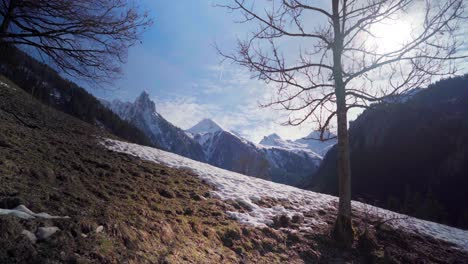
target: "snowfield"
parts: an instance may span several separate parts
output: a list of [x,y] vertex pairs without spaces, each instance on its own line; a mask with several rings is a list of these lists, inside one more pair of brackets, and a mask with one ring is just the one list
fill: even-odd
[[[252,210],[248,212],[226,212],[232,217],[245,224],[261,227],[271,224],[274,216],[285,214],[291,216],[297,214],[305,215],[311,212],[336,210],[337,197],[313,192],[244,175],[222,169],[154,148],[108,139],[104,139],[102,143],[109,149],[114,151],[129,154],[150,161],[176,168],[190,169],[202,179],[214,186],[213,196],[225,200],[234,200]],[[393,227],[413,233],[426,235],[455,244],[458,248],[468,251],[468,231],[463,230],[411,217],[358,202],[353,201],[353,208],[364,213],[373,214],[386,220],[394,219],[386,222]],[[314,214],[318,217],[305,217],[302,229],[313,229],[327,224],[320,214]],[[287,206],[276,205],[270,208],[259,206],[254,202],[267,198],[271,198],[282,201],[287,201]]]
[[67,219],[71,217],[65,216],[54,216],[44,212],[39,213],[35,213],[23,205],[20,205],[13,209],[0,209],[0,215],[12,215],[19,218],[24,219],[44,218],[45,219]]

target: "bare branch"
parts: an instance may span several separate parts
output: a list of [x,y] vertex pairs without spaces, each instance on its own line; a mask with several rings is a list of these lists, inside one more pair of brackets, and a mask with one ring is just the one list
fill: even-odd
[[142,32],[153,23],[146,13],[139,12],[139,8],[131,5],[124,0],[98,0],[82,1],[66,0],[58,1],[36,0],[2,0],[0,7],[0,13],[2,18],[2,24],[0,30],[0,40],[3,45],[10,45],[29,46],[36,49],[43,56],[47,57],[58,68],[68,74],[97,82],[108,82],[118,77],[120,70],[120,65],[125,62],[128,48],[139,42]]

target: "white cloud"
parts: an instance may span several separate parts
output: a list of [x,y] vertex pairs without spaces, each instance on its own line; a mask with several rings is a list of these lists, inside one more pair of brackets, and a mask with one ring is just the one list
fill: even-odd
[[221,111],[219,106],[212,104],[204,104],[198,103],[195,97],[178,97],[171,100],[158,100],[157,98],[153,99],[156,103],[157,112],[159,113],[169,121],[175,125],[183,129],[187,129],[191,127],[204,118],[213,118],[215,113]]
[[[162,100],[156,99],[157,105],[157,111],[172,123],[184,129],[189,128],[204,118],[211,118],[217,122],[226,129],[234,131],[255,142],[260,141],[263,137],[272,133],[276,133],[285,138],[290,139],[294,139],[302,137],[308,134],[313,128],[313,124],[307,123],[298,127],[285,126],[281,124],[287,120],[288,114],[283,110],[268,108],[263,108],[259,106],[259,102],[265,103],[276,89],[267,87],[263,82],[251,79],[249,73],[244,70],[233,67],[213,66],[209,68],[211,73],[210,78],[205,78],[191,85],[198,88],[204,94],[212,94],[221,93],[219,96],[220,100],[215,99],[208,102],[202,102],[203,96],[180,96],[172,99]],[[240,98],[234,103],[228,103],[236,106],[228,108],[226,98],[231,96],[232,100],[236,101],[236,97]]]

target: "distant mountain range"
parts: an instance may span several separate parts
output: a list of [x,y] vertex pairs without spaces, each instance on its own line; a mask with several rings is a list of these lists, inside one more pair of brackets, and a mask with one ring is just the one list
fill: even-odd
[[[314,173],[321,161],[323,155],[336,141],[321,142],[307,139],[300,139],[296,141],[282,140],[278,135],[265,137],[260,144],[256,144],[234,133],[223,128],[212,119],[204,119],[191,128],[185,131],[173,125],[158,113],[154,102],[150,100],[149,96],[146,92],[142,92],[133,103],[116,100],[110,102],[102,101],[106,106],[123,119],[140,128],[154,144],[165,150],[187,157],[233,171],[282,183],[296,185],[304,179]],[[312,136],[316,136],[313,131]]]
[[[61,77],[55,70],[17,49],[11,47],[11,52],[0,54],[0,72],[25,89],[29,93],[45,104],[64,112],[131,142],[149,146],[154,146],[200,161],[212,164],[230,170],[287,184],[296,185],[303,179],[315,172],[321,160],[321,150],[308,149],[302,146],[298,149],[287,149],[279,147],[255,144],[234,133],[221,128],[212,121],[207,120],[187,131],[181,129],[175,126],[162,117],[156,110],[155,104],[149,99],[149,95],[144,92],[133,102],[122,102],[117,100],[110,102],[99,100],[78,85]],[[213,125],[213,129],[207,128],[207,123]]]
[[285,140],[275,133],[265,137],[259,143],[264,146],[268,146],[280,148],[295,152],[299,152],[302,151],[307,153],[313,157],[318,157],[322,158],[328,151],[331,147],[337,143],[336,136],[329,132],[326,132],[323,137],[326,140],[322,141],[320,139],[320,132],[316,131],[313,131],[306,137],[295,140]]

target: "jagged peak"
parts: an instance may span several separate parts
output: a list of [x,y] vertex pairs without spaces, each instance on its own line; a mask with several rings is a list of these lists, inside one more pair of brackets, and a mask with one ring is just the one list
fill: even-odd
[[281,139],[281,138],[278,134],[274,133],[273,133],[269,135],[264,137],[264,139]]
[[194,126],[186,131],[192,133],[194,134],[207,133],[213,133],[218,131],[222,131],[224,130],[221,126],[211,119],[207,118],[203,119]]
[[142,93],[136,98],[135,103],[134,103],[137,108],[144,111],[149,111],[153,113],[156,112],[156,108],[155,104],[150,98],[150,96],[148,92],[146,91],[142,91]]
[[269,146],[279,146],[284,144],[285,143],[286,143],[278,134],[274,133],[271,134],[263,137],[263,138],[259,143],[260,145]]

